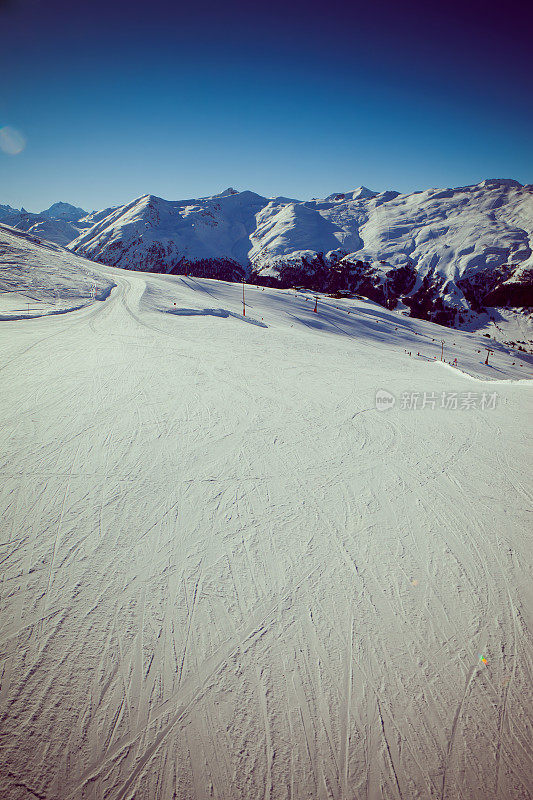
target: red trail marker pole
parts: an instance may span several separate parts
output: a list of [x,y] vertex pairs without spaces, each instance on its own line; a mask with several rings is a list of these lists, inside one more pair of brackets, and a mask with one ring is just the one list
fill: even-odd
[[317,309],[318,301],[318,297],[315,297],[315,305],[314,310],[313,308],[314,313],[318,313]]
[[245,316],[245,282],[243,278],[243,294],[242,298],[243,306],[243,316]]

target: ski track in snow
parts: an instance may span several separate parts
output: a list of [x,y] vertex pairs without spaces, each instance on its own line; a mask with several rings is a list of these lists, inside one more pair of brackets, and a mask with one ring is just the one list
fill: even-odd
[[[530,492],[527,423],[533,401],[532,384],[507,379],[527,376],[527,361],[513,370],[504,351],[494,353],[494,372],[479,362],[482,339],[397,316],[369,302],[323,300],[317,316],[305,295],[247,287],[246,317],[267,327],[242,324],[239,285],[121,271],[94,265],[115,287],[107,299],[66,315],[1,323],[3,392],[0,566],[0,795],[8,800],[36,797],[52,800],[242,800],[515,799],[532,798],[531,715],[532,684]],[[489,377],[497,377],[498,405],[487,409],[375,410],[375,391],[490,391]],[[440,351],[440,332],[469,375],[405,355],[423,345],[429,359]]]

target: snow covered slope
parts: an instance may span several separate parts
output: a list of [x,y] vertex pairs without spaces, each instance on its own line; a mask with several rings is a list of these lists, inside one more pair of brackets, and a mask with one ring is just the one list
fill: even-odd
[[169,202],[148,194],[103,216],[69,245],[74,251],[110,265],[133,269],[238,279],[245,275],[253,282],[276,286],[303,286],[319,291],[355,291],[391,308],[400,306],[413,316],[449,325],[470,327],[485,324],[490,317],[487,306],[533,306],[533,264],[531,244],[533,233],[533,188],[508,179],[492,179],[473,186],[442,190],[434,189],[403,196],[393,191],[377,193],[365,188],[307,202],[282,198],[268,199],[253,193],[230,190],[206,199]]
[[17,230],[0,224],[0,319],[24,318],[61,313],[82,307],[97,299],[104,300],[108,295],[115,283],[93,269],[96,265],[51,242],[42,241],[29,233]]
[[61,219],[49,219],[45,218],[36,220],[34,219],[30,220],[31,224],[26,220],[24,220],[16,226],[39,238],[64,246],[68,245],[79,234],[82,227]]
[[[241,286],[221,281],[126,271],[83,262],[113,289],[107,299],[64,315],[0,322],[1,419],[0,500],[0,795],[7,800],[38,797],[56,800],[263,800],[414,799],[531,800],[533,767],[530,744],[532,675],[530,506],[531,446],[527,436],[533,405],[530,356],[519,357],[491,339],[411,319],[367,300],[320,297],[316,314],[311,293],[246,286],[244,316]],[[57,257],[68,268],[58,248],[31,275],[45,286]],[[68,276],[77,292],[87,279],[73,268]],[[484,343],[495,351],[486,367]]]
[[0,223],[7,224],[13,226],[20,220],[21,214],[21,210],[12,207],[8,205],[4,205],[0,204]]
[[[389,192],[378,194],[366,190],[355,193],[355,199],[336,194],[326,200],[306,203],[308,227],[312,227],[312,214],[316,220],[314,227],[323,246],[311,238],[307,252],[292,238],[282,211],[262,222],[251,256],[258,279],[272,278],[283,285],[299,285],[332,290],[347,289],[362,293],[389,307],[401,304],[414,316],[459,326],[481,323],[480,314],[486,306],[498,305],[533,306],[533,263],[530,243],[533,235],[533,187],[523,187],[515,181],[493,179],[471,187],[446,190],[432,190],[406,195]],[[520,291],[511,292],[507,284],[509,280],[520,283]]]
[[250,249],[250,237],[257,227],[256,215],[269,201],[252,192],[237,192],[231,189],[214,197],[176,202],[166,201],[151,195],[147,195],[116,209],[70,244],[72,250],[102,262],[130,269],[149,270],[160,272],[178,271],[185,272],[190,264],[196,264],[196,269],[223,278],[241,277],[244,273],[242,267],[248,264],[248,253]]

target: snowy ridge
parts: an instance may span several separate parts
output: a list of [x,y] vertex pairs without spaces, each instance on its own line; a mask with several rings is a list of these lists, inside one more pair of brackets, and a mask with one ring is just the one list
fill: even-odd
[[172,202],[148,194],[121,206],[87,214],[78,208],[59,202],[39,216],[0,205],[0,221],[70,247],[74,252],[105,264],[135,270],[194,275],[283,287],[300,286],[318,291],[358,293],[391,308],[445,325],[469,328],[484,325],[491,317],[490,307],[512,306],[527,309],[533,306],[533,188],[511,179],[487,179],[476,185],[403,194],[394,191],[376,192],[363,186],[351,192],[334,193],[321,200],[302,201],[285,197],[267,198],[250,191],[239,192],[231,187],[214,196]]
[[107,264],[132,269],[165,272],[175,271],[189,263],[203,262],[212,263],[221,262],[236,268],[236,274],[243,275],[242,267],[247,264],[250,238],[256,227],[256,215],[268,201],[254,193],[229,190],[213,197],[175,202],[163,200],[152,195],[146,195],[114,210],[70,244],[72,250]]
[[76,238],[83,229],[92,225],[92,220],[84,221],[88,213],[81,208],[64,202],[58,202],[51,205],[48,209],[36,214],[28,212],[24,209],[15,209],[7,205],[0,205],[0,222],[18,229],[27,231],[41,238],[64,246]]
[[363,186],[353,192],[333,194],[323,200],[299,201],[286,198],[267,199],[252,192],[227,191],[206,199],[171,202],[147,195],[111,212],[69,245],[72,249],[104,263],[128,268],[238,279],[245,276],[253,282],[282,286],[300,285],[320,291],[349,291],[363,294],[386,306],[402,308],[414,316],[454,326],[484,324],[487,305],[533,306],[531,287],[533,212],[533,188],[509,179],[488,179],[477,185],[452,189],[433,189],[406,195],[391,191],[377,193]]

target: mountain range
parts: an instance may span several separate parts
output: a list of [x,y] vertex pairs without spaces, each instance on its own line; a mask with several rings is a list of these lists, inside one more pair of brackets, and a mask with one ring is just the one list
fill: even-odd
[[267,198],[253,192],[230,189],[207,198],[171,201],[147,194],[124,205],[90,213],[67,203],[56,203],[38,215],[0,205],[0,222],[63,245],[79,255],[111,266],[153,272],[187,274],[287,288],[293,286],[339,294],[356,293],[412,316],[456,327],[471,327],[487,318],[488,308],[505,306],[520,307],[528,313],[533,304],[533,187],[510,179],[487,179],[476,185],[403,194],[396,191],[376,192],[364,187],[307,201],[284,197]]

